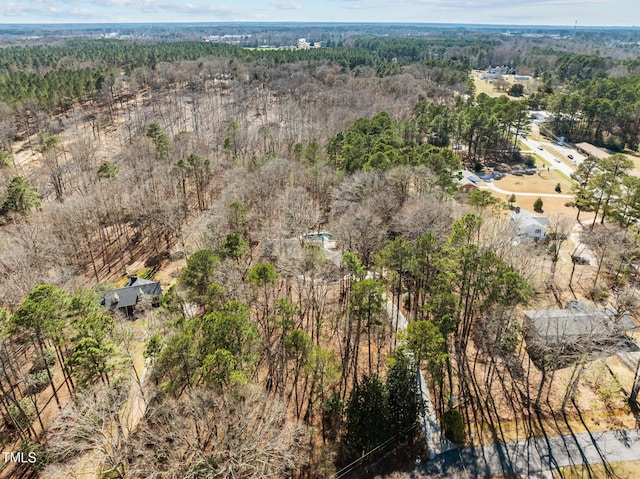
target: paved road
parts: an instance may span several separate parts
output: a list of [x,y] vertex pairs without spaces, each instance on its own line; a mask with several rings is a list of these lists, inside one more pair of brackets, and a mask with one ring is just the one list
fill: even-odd
[[640,460],[640,429],[624,430],[540,438],[503,445],[494,445],[449,451],[439,456],[434,460],[424,465],[421,472],[426,475],[444,475],[444,477],[466,472],[470,477],[488,477],[494,475],[512,473],[521,477],[546,479],[552,477],[551,471],[559,467],[584,464],[596,464],[635,461]]
[[[566,175],[570,177],[573,173],[576,170],[563,161],[555,161],[558,157],[545,149],[551,147],[563,153],[567,152],[567,155],[570,151],[575,157],[575,153],[571,150],[565,147],[561,147],[553,143],[537,141],[529,138],[525,138],[521,141],[530,148],[535,153],[551,164],[553,169],[557,169]],[[538,149],[540,145],[544,148],[542,150]]]

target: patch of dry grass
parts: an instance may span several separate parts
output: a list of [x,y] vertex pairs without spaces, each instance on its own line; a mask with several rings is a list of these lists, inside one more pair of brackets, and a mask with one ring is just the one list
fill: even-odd
[[[573,201],[569,198],[549,196],[544,195],[556,195],[555,187],[559,183],[561,187],[561,194],[566,195],[571,195],[571,184],[567,178],[555,169],[550,171],[541,171],[534,175],[527,175],[521,176],[507,175],[501,180],[494,181],[495,186],[506,191],[514,192],[516,197],[516,205],[529,210],[533,211],[533,204],[537,198],[536,196],[530,196],[518,195],[518,192],[529,193],[539,193],[544,203],[543,210],[546,216],[556,213],[572,217],[576,214],[574,208],[563,206],[568,202]],[[496,196],[507,202],[509,195],[502,195],[495,192],[491,192]]]
[[591,478],[610,477],[614,477],[618,479],[635,479],[640,477],[640,461],[631,461],[629,462],[624,462],[608,464],[606,468],[603,464],[571,466],[563,467],[553,471],[553,478],[574,479]]

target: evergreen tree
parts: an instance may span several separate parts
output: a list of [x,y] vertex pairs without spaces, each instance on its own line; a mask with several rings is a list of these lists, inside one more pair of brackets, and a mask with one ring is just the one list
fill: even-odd
[[213,283],[213,276],[219,263],[219,258],[212,250],[204,249],[196,252],[187,259],[187,266],[182,272],[179,279],[180,283],[187,288],[190,296],[193,300],[203,303],[206,296],[209,285]]
[[469,192],[467,201],[471,206],[475,206],[479,208],[484,208],[498,204],[500,200],[494,196],[490,191],[484,190],[475,189]]
[[71,339],[72,348],[70,357],[67,362],[83,386],[93,384],[98,380],[110,385],[110,373],[118,364],[116,357],[118,351],[113,336],[115,322],[112,317],[103,313],[97,299],[96,295],[93,291],[81,289],[75,293],[70,302],[70,312],[73,318],[72,325],[76,333]]
[[65,292],[50,284],[41,284],[34,287],[11,317],[12,331],[29,335],[35,345],[40,359],[45,366],[56,402],[60,406],[57,390],[53,380],[53,375],[49,363],[46,359],[46,343],[58,338],[65,326],[64,316],[68,303],[68,298]]
[[106,161],[99,166],[96,171],[96,175],[98,179],[113,179],[117,178],[118,172],[118,168],[114,163]]
[[543,210],[543,200],[539,197],[534,201],[533,205],[534,211],[538,212],[542,212]]
[[411,441],[416,436],[416,426],[420,410],[421,400],[416,375],[416,368],[405,352],[397,350],[390,360],[391,365],[386,380],[386,389],[388,397],[387,403],[390,432],[392,436],[399,436],[399,440],[406,439]]
[[1,207],[0,208],[0,213],[5,214],[10,211],[16,212],[22,215],[28,215],[31,209],[40,207],[41,203],[37,190],[32,186],[30,181],[26,178],[21,176],[17,176],[12,178],[9,184]]
[[160,159],[166,159],[168,158],[170,142],[169,136],[163,131],[158,123],[154,122],[147,127],[146,136],[152,139],[156,148],[157,157]]
[[248,244],[239,233],[229,233],[226,237],[218,251],[222,259],[229,258],[233,259],[237,262],[239,262],[240,258],[246,254],[249,246]]
[[389,421],[387,405],[387,399],[383,382],[376,376],[365,376],[353,389],[347,402],[346,411],[346,419],[344,441],[346,447],[352,458],[372,450],[389,438]]

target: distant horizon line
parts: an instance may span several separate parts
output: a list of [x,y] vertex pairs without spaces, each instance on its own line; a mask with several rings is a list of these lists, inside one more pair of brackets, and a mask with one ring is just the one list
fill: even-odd
[[0,27],[32,27],[36,26],[45,27],[76,26],[139,25],[143,26],[166,25],[188,26],[221,25],[373,25],[404,26],[455,26],[482,27],[535,28],[559,28],[568,29],[593,28],[616,29],[640,29],[640,25],[614,25],[560,24],[520,24],[498,23],[467,23],[445,22],[379,22],[375,21],[363,22],[319,21],[218,21],[204,22],[182,21],[155,21],[151,22],[137,21],[87,22],[31,22],[21,23],[0,21]]

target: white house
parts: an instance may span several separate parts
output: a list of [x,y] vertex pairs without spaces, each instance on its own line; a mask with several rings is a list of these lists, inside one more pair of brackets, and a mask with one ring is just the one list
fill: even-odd
[[511,213],[511,221],[515,230],[516,235],[520,237],[526,235],[532,238],[536,241],[540,241],[544,237],[549,224],[548,218],[541,217],[529,211],[516,206]]
[[502,78],[502,74],[498,72],[494,72],[492,73],[488,72],[484,72],[480,74],[480,79],[487,80],[501,79]]
[[322,43],[318,42],[310,42],[305,39],[307,38],[299,38],[298,41],[297,48],[300,49],[320,48]]

